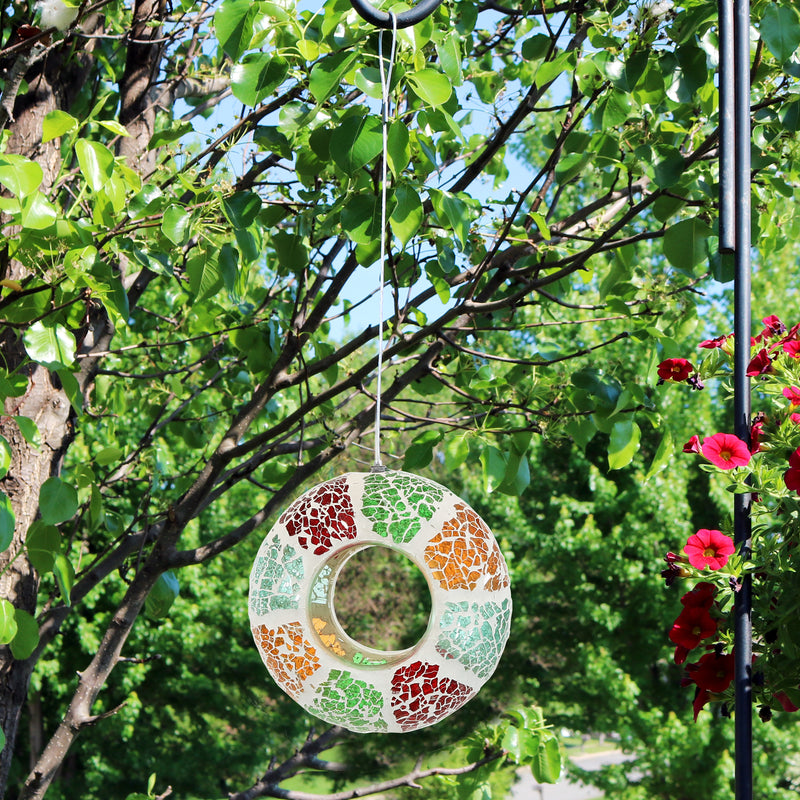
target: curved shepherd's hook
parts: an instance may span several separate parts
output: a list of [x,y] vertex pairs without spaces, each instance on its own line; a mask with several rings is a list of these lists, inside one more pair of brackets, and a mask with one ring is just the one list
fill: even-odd
[[[396,15],[396,28],[400,29],[410,27],[421,21],[434,12],[443,0],[423,0],[419,4],[408,10]],[[392,14],[375,9],[367,0],[350,0],[352,5],[361,17],[375,26],[384,29],[392,29]]]

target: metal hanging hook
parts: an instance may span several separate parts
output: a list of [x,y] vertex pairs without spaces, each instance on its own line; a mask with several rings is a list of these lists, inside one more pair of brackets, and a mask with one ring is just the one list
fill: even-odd
[[[418,5],[408,10],[396,15],[396,28],[400,29],[413,26],[433,13],[443,0],[422,0]],[[375,9],[367,0],[350,0],[353,7],[362,18],[379,28],[388,30],[393,28],[392,14]]]

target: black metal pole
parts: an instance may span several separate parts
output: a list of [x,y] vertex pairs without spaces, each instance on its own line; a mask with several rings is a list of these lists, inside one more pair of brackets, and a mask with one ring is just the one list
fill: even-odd
[[[746,373],[751,351],[751,125],[750,52],[750,0],[734,0],[734,150],[735,172],[735,224],[734,247],[735,271],[734,294],[734,430],[735,434],[750,445],[750,383]],[[752,592],[750,576],[746,576],[736,594],[734,609],[735,641],[735,794],[736,800],[753,800],[752,688]],[[749,554],[751,534],[750,493],[734,495],[734,539],[741,553]]]

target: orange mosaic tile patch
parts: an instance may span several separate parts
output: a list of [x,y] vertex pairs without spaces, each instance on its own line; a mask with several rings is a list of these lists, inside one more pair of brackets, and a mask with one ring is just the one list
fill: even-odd
[[[488,528],[473,510],[460,503],[455,503],[456,515],[444,524],[440,533],[433,537],[424,551],[424,559],[443,588],[473,590],[480,588],[495,592],[510,585],[499,548]],[[483,586],[478,586],[482,578],[486,581]]]
[[256,642],[263,654],[267,666],[274,678],[285,691],[293,696],[300,695],[304,682],[321,666],[315,648],[303,637],[303,628],[299,622],[292,622],[274,629],[261,625],[253,630]]

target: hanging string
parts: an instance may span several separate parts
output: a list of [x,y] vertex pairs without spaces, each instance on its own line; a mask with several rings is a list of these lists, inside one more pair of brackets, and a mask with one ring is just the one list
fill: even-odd
[[397,16],[389,11],[392,24],[391,45],[388,64],[384,70],[383,39],[383,31],[379,32],[378,44],[379,68],[381,83],[382,119],[381,199],[381,223],[379,269],[378,355],[374,433],[374,468],[382,468],[381,453],[381,431],[382,381],[384,341],[384,277],[388,251],[387,222],[388,156],[388,137],[390,90],[396,53],[397,35]]

